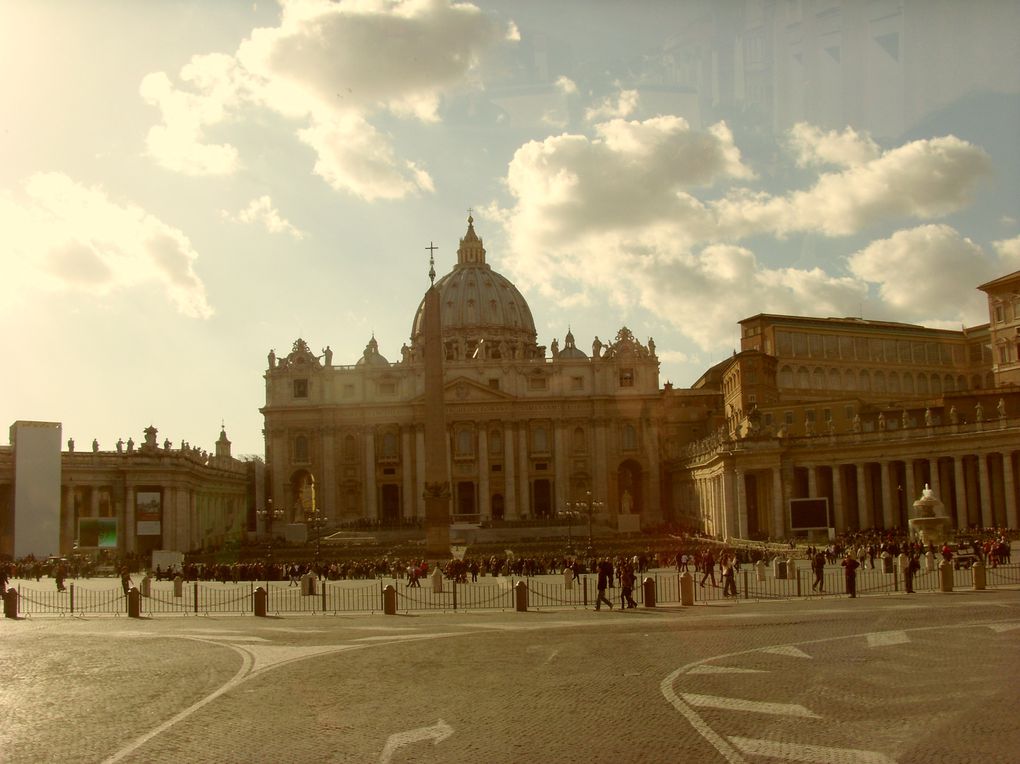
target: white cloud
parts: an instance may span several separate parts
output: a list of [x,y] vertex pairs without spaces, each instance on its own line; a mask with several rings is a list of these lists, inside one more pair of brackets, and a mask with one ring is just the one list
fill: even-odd
[[602,100],[598,105],[585,110],[585,119],[589,121],[617,119],[623,119],[633,114],[637,107],[639,99],[638,92],[633,90],[622,90],[616,98],[608,97]]
[[[504,226],[510,247],[509,266],[520,285],[557,298],[608,300],[623,307],[643,305],[707,350],[731,340],[733,316],[767,312],[820,315],[855,315],[874,283],[890,320],[957,320],[972,313],[973,304],[960,305],[960,283],[976,284],[974,273],[990,273],[996,265],[982,251],[947,227],[927,226],[904,232],[852,256],[850,274],[765,264],[737,241],[753,236],[781,237],[795,233],[820,233],[832,237],[855,234],[877,223],[934,218],[965,207],[979,180],[991,171],[984,151],[952,136],[915,141],[881,153],[868,138],[847,131],[829,134],[802,124],[791,138],[798,161],[838,166],[837,170],[821,172],[811,187],[773,194],[751,188],[753,177],[725,123],[697,132],[676,116],[639,121],[612,120],[594,126],[594,136],[560,135],[525,144],[514,154],[505,179],[515,204],[487,212]],[[898,265],[908,252],[919,272]]]
[[224,210],[220,213],[227,220],[249,224],[260,223],[271,233],[285,233],[298,240],[304,239],[304,233],[280,215],[279,211],[274,207],[271,197],[266,194],[251,201],[248,206],[241,210],[235,216]]
[[299,122],[298,135],[317,152],[316,172],[333,187],[367,199],[394,198],[432,189],[431,179],[416,163],[399,157],[389,138],[369,122],[374,115],[384,111],[401,118],[435,122],[443,94],[469,85],[483,52],[503,40],[513,40],[515,27],[502,30],[473,4],[436,0],[290,0],[283,4],[279,26],[254,29],[234,55],[195,56],[180,72],[180,88],[163,72],[148,75],[142,83],[143,98],[160,108],[163,122],[149,131],[148,152],[165,168],[196,174],[232,173],[241,161],[234,146],[206,142],[206,128],[229,122],[241,108],[267,108]]
[[888,238],[874,241],[850,257],[848,263],[851,273],[876,285],[885,307],[895,319],[924,323],[940,320],[953,320],[970,324],[979,323],[987,311],[986,302],[977,290],[961,289],[961,285],[975,286],[997,276],[998,263],[977,245],[946,224],[932,224],[897,232]]
[[11,257],[4,264],[4,286],[13,295],[41,288],[103,297],[152,283],[161,287],[180,313],[194,318],[208,318],[213,312],[207,301],[204,285],[193,269],[198,256],[185,234],[135,205],[112,200],[102,188],[85,186],[60,173],[39,173],[27,180],[21,201],[8,194],[0,198],[0,220]]
[[798,123],[791,128],[789,135],[790,144],[796,155],[798,165],[805,166],[820,164],[828,164],[845,167],[860,165],[878,158],[881,150],[868,135],[859,135],[853,128],[848,128],[842,132],[832,131],[824,132],[819,128],[807,123]]
[[995,241],[993,245],[1002,263],[1003,269],[1011,272],[1020,268],[1020,235],[1011,239]]
[[575,82],[565,75],[561,75],[554,83],[557,89],[565,95],[572,95],[578,93],[578,88]]

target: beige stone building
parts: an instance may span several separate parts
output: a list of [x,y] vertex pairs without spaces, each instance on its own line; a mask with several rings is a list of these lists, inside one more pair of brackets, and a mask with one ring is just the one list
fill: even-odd
[[992,367],[997,385],[1020,385],[1020,271],[1017,271],[977,287],[987,294],[989,309],[989,343],[992,355]]
[[[231,456],[229,440],[222,429],[212,455],[183,443],[177,448],[168,441],[158,445],[156,428],[148,427],[137,447],[132,439],[118,442],[113,450],[101,450],[95,441],[89,450],[78,450],[72,440],[60,454],[60,548],[51,550],[51,554],[92,553],[104,550],[116,555],[137,554],[145,561],[152,550],[194,551],[241,541],[254,523],[254,510],[261,484],[262,463],[238,461]],[[0,556],[13,554],[14,446],[0,447]]]
[[[661,395],[654,342],[642,343],[624,327],[611,339],[594,338],[590,353],[578,347],[571,332],[548,348],[539,344],[530,308],[515,286],[486,263],[486,252],[470,218],[453,269],[435,283],[440,292],[449,473],[454,520],[473,522],[549,518],[577,502],[591,502],[598,521],[628,528],[662,521],[660,430]],[[410,319],[410,338],[394,363],[381,355],[374,336],[355,363],[334,365],[330,351],[316,357],[301,338],[284,358],[270,354],[264,407],[267,465],[273,506],[284,509],[283,521],[301,521],[313,508],[331,523],[416,521],[424,517],[424,366],[422,358],[422,305]]]

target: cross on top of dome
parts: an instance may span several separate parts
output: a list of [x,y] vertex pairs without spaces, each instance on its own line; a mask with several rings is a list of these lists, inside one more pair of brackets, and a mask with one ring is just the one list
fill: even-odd
[[473,227],[473,218],[469,209],[468,228],[464,237],[460,239],[460,246],[458,250],[458,265],[485,265],[485,251],[482,240],[476,233]]

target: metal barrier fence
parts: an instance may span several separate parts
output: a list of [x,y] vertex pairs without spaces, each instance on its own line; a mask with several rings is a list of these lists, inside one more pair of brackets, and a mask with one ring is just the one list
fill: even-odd
[[[154,586],[140,600],[142,615],[234,613],[253,614],[256,585],[267,589],[267,613],[375,613],[384,611],[384,588],[394,586],[398,612],[494,610],[515,610],[514,589],[519,580],[528,586],[528,607],[534,610],[593,607],[597,596],[594,575],[581,575],[568,586],[562,577],[527,578],[495,577],[467,584],[444,579],[441,591],[436,591],[428,580],[415,587],[402,580],[379,579],[363,582],[314,581],[302,587],[250,582],[227,584],[190,582],[177,590]],[[787,578],[776,577],[770,569],[761,576],[753,566],[735,572],[736,598],[756,601],[847,596],[844,571],[831,565],[823,573],[821,586],[816,588],[813,571],[795,567]],[[12,582],[19,593],[19,612],[25,615],[57,614],[62,615],[127,614],[127,598],[120,589],[98,589],[70,584],[65,591],[32,587],[28,581]],[[890,573],[884,568],[859,568],[855,577],[858,595],[892,595],[905,591],[904,572],[894,565]],[[651,577],[655,585],[656,605],[676,605],[681,603],[681,573],[659,569],[638,576],[632,595],[639,605],[644,605],[644,580]],[[725,601],[723,582],[717,571],[714,579],[692,571],[695,604]],[[1020,563],[985,567],[985,587],[1020,586]],[[940,570],[920,570],[914,577],[913,587],[916,592],[940,591]],[[954,590],[974,589],[974,569],[954,570]],[[617,584],[606,592],[615,607],[620,605],[621,590]]]

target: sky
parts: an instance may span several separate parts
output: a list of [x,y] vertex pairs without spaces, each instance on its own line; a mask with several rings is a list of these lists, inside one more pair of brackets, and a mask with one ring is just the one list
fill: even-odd
[[237,455],[261,454],[266,354],[285,355],[299,336],[316,352],[330,345],[334,364],[354,364],[373,335],[383,355],[397,361],[428,280],[428,246],[434,241],[437,272],[449,272],[470,210],[492,267],[515,282],[532,309],[541,345],[572,331],[581,349],[627,326],[642,343],[655,337],[661,380],[683,388],[739,347],[739,320],[761,312],[899,321],[955,329],[989,320],[978,285],[1020,267],[1020,0],[616,1],[293,0],[282,2],[0,0],[0,348],[7,367],[0,379],[0,422],[58,420],[79,451],[142,436],[151,423],[163,438],[212,450],[222,423]]

